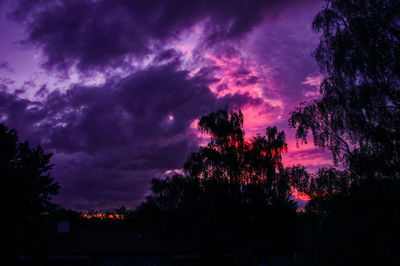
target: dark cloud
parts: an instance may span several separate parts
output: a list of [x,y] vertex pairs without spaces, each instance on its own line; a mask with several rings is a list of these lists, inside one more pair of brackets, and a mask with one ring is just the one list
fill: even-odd
[[[4,61],[0,61],[0,70],[6,70],[8,72],[12,72],[14,71],[10,66],[8,62]],[[0,4],[1,6],[1,1]]]
[[244,105],[255,105],[266,104],[247,95],[231,95],[217,99],[207,86],[208,81],[201,76],[189,77],[187,72],[179,70],[179,65],[172,63],[167,65],[149,68],[134,73],[119,81],[111,81],[102,86],[74,86],[65,92],[54,91],[48,94],[41,103],[18,98],[16,94],[0,92],[0,119],[8,126],[17,129],[23,139],[28,139],[34,144],[40,144],[47,151],[55,152],[54,161],[56,165],[54,175],[61,186],[60,196],[56,199],[64,206],[78,208],[92,208],[125,204],[132,205],[141,199],[148,190],[150,178],[167,170],[181,168],[189,153],[197,149],[195,132],[191,128],[191,123],[200,116],[226,106],[238,108]]
[[116,66],[121,67],[125,63],[129,64],[129,59],[141,59],[149,53],[157,50],[167,42],[179,38],[180,34],[191,30],[199,22],[205,23],[202,39],[210,45],[240,37],[248,33],[267,17],[272,18],[278,16],[281,10],[290,5],[314,1],[312,0],[287,0],[283,1],[265,0],[196,0],[192,1],[180,0],[150,0],[146,1],[118,0],[113,1],[99,0],[65,0],[59,1],[47,0],[19,0],[15,6],[12,16],[16,19],[25,23],[28,34],[27,41],[41,47],[46,57],[45,66],[51,69],[67,69],[72,65],[76,64],[80,70],[100,69]]
[[[149,179],[171,169],[180,168],[190,152],[198,148],[198,137],[190,126],[195,118],[225,106],[232,108],[255,107],[248,110],[257,131],[268,118],[259,116],[265,114],[281,128],[287,130],[287,115],[302,98],[302,90],[311,87],[301,83],[318,69],[310,55],[318,40],[310,31],[312,17],[317,11],[316,0],[192,0],[113,0],[18,0],[6,2],[13,5],[12,17],[20,22],[26,31],[25,42],[41,49],[44,63],[44,80],[19,78],[17,70],[13,72],[19,81],[18,86],[14,79],[0,78],[0,122],[18,130],[22,139],[29,139],[32,144],[40,144],[48,151],[56,152],[52,161],[56,164],[53,174],[62,187],[56,202],[76,209],[116,207],[120,205],[135,206],[149,190]],[[70,71],[72,66],[78,67],[79,83],[59,91],[51,87],[51,74],[48,70]],[[325,162],[325,152],[308,151],[295,151],[287,156],[291,162],[309,163],[314,168]],[[106,80],[104,85],[89,86],[79,82],[96,81],[92,71]],[[9,72],[9,64],[0,62],[0,72]],[[21,85],[22,80],[32,80]],[[320,163],[316,157],[323,158]],[[219,97],[212,93],[209,86]]]
[[[223,107],[234,103],[238,106],[249,101],[258,102],[245,95],[238,95],[227,98],[216,99],[200,78],[188,78],[186,71],[177,71],[174,64],[165,66],[151,68],[134,73],[115,84],[109,84],[99,87],[92,87],[74,86],[65,93],[55,92],[49,95],[44,108],[50,113],[57,114],[49,117],[51,125],[57,125],[51,129],[49,146],[63,152],[76,152],[83,151],[91,153],[95,153],[107,147],[113,147],[124,146],[133,139],[139,139],[138,144],[147,146],[151,144],[160,145],[167,145],[171,137],[184,132],[189,126],[193,119],[214,109]],[[152,143],[146,143],[144,139],[148,139]]]
[[38,97],[42,97],[46,96],[49,92],[48,87],[47,89],[47,85],[43,85],[35,92],[35,96]]
[[5,90],[0,90],[0,122],[5,122],[7,126],[18,129],[21,129],[23,134],[22,135],[23,139],[33,140],[36,144],[40,144],[36,134],[34,132],[36,123],[42,120],[46,117],[46,112],[38,109],[40,105],[39,103],[31,101],[25,99],[21,99],[16,96],[19,94],[9,93]]

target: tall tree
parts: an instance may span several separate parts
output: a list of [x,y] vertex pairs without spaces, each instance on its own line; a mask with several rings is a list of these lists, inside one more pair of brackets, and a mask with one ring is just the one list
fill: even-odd
[[321,97],[310,102],[303,103],[290,115],[289,124],[297,129],[297,138],[305,142],[308,134],[312,134],[315,145],[330,149],[337,163],[341,162],[353,172],[360,176],[384,176],[399,177],[400,173],[400,2],[396,0],[326,0],[326,5],[315,18],[313,24],[313,29],[321,34],[320,44],[313,54],[316,59],[324,76],[320,89]]
[[244,137],[245,133],[243,129],[243,116],[241,112],[228,112],[225,108],[199,118],[199,128],[210,135],[210,141],[207,146],[201,147],[199,151],[191,154],[184,166],[187,176],[177,175],[163,179],[152,179],[152,195],[134,211],[137,222],[157,222],[168,227],[168,233],[185,232],[186,237],[193,239],[206,252],[214,253],[222,252],[233,253],[232,259],[236,265],[249,265],[249,239],[255,236],[262,237],[274,243],[276,248],[291,248],[295,240],[296,204],[290,199],[292,181],[282,164],[282,154],[287,148],[284,131],[279,132],[276,127],[266,129],[266,135],[258,135],[246,141]]
[[53,205],[50,201],[51,195],[57,194],[59,187],[53,180],[49,173],[53,165],[50,163],[51,153],[45,153],[41,147],[30,148],[28,141],[18,143],[18,137],[17,133],[14,129],[9,130],[4,124],[0,124],[0,170],[2,182],[2,188],[0,204],[3,213],[7,213],[9,219],[22,221],[29,220],[30,218],[39,216],[49,211]]
[[[289,172],[285,170],[282,164],[282,154],[287,148],[284,131],[280,132],[275,127],[266,129],[266,135],[258,135],[247,141],[244,136],[242,111],[234,112],[228,112],[225,108],[199,118],[199,128],[210,135],[210,141],[208,145],[191,154],[184,166],[187,176],[176,175],[165,179],[153,179],[152,184],[152,195],[148,197],[146,202],[139,206],[135,211],[137,220],[162,221],[162,224],[168,224],[169,231],[180,231],[187,230],[188,234],[202,230],[200,238],[205,247],[218,245],[232,250],[239,261],[246,257],[247,243],[251,233],[273,241],[276,246],[292,245],[294,235],[296,216],[296,205],[291,199],[291,187],[294,182]],[[227,242],[218,232],[222,232],[231,236],[231,240]],[[245,264],[238,261],[239,266]]]
[[271,198],[275,198],[288,199],[290,190],[289,181],[283,173],[282,156],[282,152],[287,151],[287,145],[285,141],[285,135],[283,131],[279,132],[276,127],[267,127],[265,135],[258,135],[252,138],[248,142],[244,140],[243,117],[241,111],[229,113],[226,109],[222,109],[200,118],[199,124],[199,128],[211,136],[209,144],[198,151],[190,155],[188,160],[184,166],[189,176],[225,182],[236,185],[258,184],[263,185]]
[[299,175],[293,175],[282,167],[282,154],[287,148],[284,131],[280,132],[275,127],[266,129],[266,135],[257,135],[248,141],[244,140],[243,117],[241,111],[229,113],[226,109],[222,109],[200,118],[199,123],[199,128],[210,135],[210,141],[207,146],[201,147],[199,151],[191,154],[184,166],[187,176],[176,175],[170,178],[152,180],[152,187],[153,195],[148,197],[146,203],[138,208],[137,212],[159,216],[165,213],[170,213],[178,210],[203,209],[214,211],[208,215],[213,217],[218,214],[226,217],[229,211],[236,212],[241,205],[246,208],[271,206],[275,204],[283,204],[294,210],[294,205],[290,198],[291,194],[291,186],[297,184],[294,180]]
[[397,225],[399,217],[400,137],[400,0],[326,0],[326,5],[314,19],[313,29],[321,34],[320,44],[313,53],[325,78],[320,85],[320,97],[310,102],[303,103],[290,115],[289,124],[297,129],[297,138],[302,141],[306,141],[309,134],[313,136],[314,144],[331,150],[336,163],[343,163],[345,170],[323,169],[303,184],[311,199],[307,206],[309,210],[323,211],[324,215],[319,224],[322,229],[317,250],[320,265],[394,265],[399,263],[398,248],[391,243],[396,243],[399,236],[399,229]]
[[1,241],[0,250],[4,259],[6,264],[15,265],[17,258],[21,255],[31,255],[37,257],[42,251],[47,242],[46,229],[44,231],[45,223],[42,216],[52,210],[55,205],[50,202],[51,195],[57,194],[59,187],[53,180],[49,173],[53,165],[50,163],[51,153],[45,153],[40,146],[31,149],[27,141],[23,142],[19,142],[17,132],[12,129],[8,129],[4,124],[0,124],[0,175],[2,183],[0,197],[0,210],[2,214],[0,234]]

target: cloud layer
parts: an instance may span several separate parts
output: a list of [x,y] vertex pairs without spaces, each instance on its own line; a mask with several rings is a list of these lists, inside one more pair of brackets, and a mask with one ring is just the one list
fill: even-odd
[[[0,93],[0,114],[7,125],[20,131],[21,136],[55,153],[56,175],[63,188],[61,196],[76,208],[82,208],[82,197],[86,203],[91,200],[99,202],[97,207],[106,205],[110,198],[114,203],[128,204],[142,198],[148,187],[149,178],[168,170],[181,168],[189,153],[197,148],[196,133],[190,126],[195,119],[214,110],[228,106],[239,108],[246,105],[259,105],[259,100],[252,98],[247,94],[239,95],[229,95],[217,99],[207,86],[207,80],[197,76],[189,77],[187,72],[178,70],[178,65],[173,63],[136,72],[120,80],[100,86],[85,87],[76,85],[65,92],[54,91],[39,102],[20,99],[17,95],[4,92]],[[109,197],[101,193],[108,189],[117,196]],[[137,192],[121,189],[125,186],[132,188]],[[80,200],[74,203],[74,195],[80,195]],[[128,185],[135,184],[135,188]]]
[[287,7],[293,5],[307,5],[312,0],[286,0],[282,1],[264,0],[224,0],[220,1],[208,0],[196,0],[192,1],[178,0],[154,0],[142,1],[120,0],[115,1],[97,0],[69,0],[55,1],[19,0],[13,12],[13,18],[26,23],[28,35],[26,41],[36,45],[42,48],[45,56],[44,65],[49,68],[64,69],[76,65],[80,70],[101,69],[112,66],[120,67],[126,64],[130,65],[131,60],[139,60],[152,53],[170,41],[182,38],[182,34],[195,30],[195,26],[202,26],[202,42],[208,46],[237,39],[249,33],[265,19],[274,19]]
[[[289,142],[294,144],[293,133],[287,127],[288,114],[300,101],[317,96],[319,74],[311,54],[319,39],[311,33],[311,20],[322,4],[317,0],[288,0],[282,1],[250,0],[203,1],[165,0],[134,1],[130,0],[19,0],[2,2],[9,9],[8,17],[19,24],[10,24],[10,28],[18,27],[19,32],[23,32],[17,41],[5,35],[4,47],[15,53],[14,42],[26,48],[25,52],[0,61],[0,122],[17,129],[21,137],[54,153],[54,175],[61,186],[60,194],[55,200],[63,206],[81,210],[89,208],[111,208],[123,205],[134,206],[148,193],[150,178],[181,167],[190,152],[195,151],[204,140],[195,129],[195,122],[200,116],[227,106],[232,109],[242,109],[245,116],[245,128],[250,136],[264,131],[265,127],[276,125],[287,131]],[[289,145],[295,152],[289,153],[285,160],[289,164],[304,163],[314,169],[327,163],[329,156],[322,151],[309,147],[297,150],[294,145]],[[41,70],[31,68],[32,75],[27,79],[20,75],[21,65],[32,66],[32,62],[41,64]],[[7,26],[0,27],[0,33],[6,32]]]

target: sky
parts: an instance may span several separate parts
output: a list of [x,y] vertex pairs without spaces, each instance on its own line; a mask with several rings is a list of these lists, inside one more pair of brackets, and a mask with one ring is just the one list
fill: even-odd
[[146,1],[118,0],[0,0],[0,121],[17,130],[21,140],[27,139],[33,145],[41,145],[45,151],[54,153],[52,161],[55,165],[51,174],[61,187],[54,201],[64,207],[78,210],[115,208],[120,206],[135,207],[150,193],[150,179],[180,171],[189,154],[196,151],[207,142],[207,137],[199,132],[196,125],[199,117],[225,107],[231,110],[241,109],[244,115],[244,127],[247,138],[264,133],[267,126],[275,126],[285,131],[289,149],[284,158],[284,166],[303,164],[311,171],[332,164],[331,156],[327,151],[313,146],[312,141],[306,145],[296,146],[295,130],[288,127],[289,115],[299,104],[319,96],[319,84],[322,78],[312,54],[319,41],[319,36],[311,31],[311,25],[314,17],[324,4],[321,0],[150,0]]

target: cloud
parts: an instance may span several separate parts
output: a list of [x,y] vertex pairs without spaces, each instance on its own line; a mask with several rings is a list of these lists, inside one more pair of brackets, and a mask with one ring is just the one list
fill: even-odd
[[300,164],[306,166],[308,171],[312,172],[316,172],[320,168],[324,167],[333,166],[332,156],[328,150],[321,148],[317,148],[309,144],[308,147],[301,146],[297,148],[293,148],[283,155],[283,163],[288,166],[296,165]]
[[126,77],[116,81],[111,80],[101,86],[85,86],[75,85],[65,92],[52,91],[40,103],[19,98],[17,94],[0,92],[0,118],[8,126],[17,129],[23,139],[29,139],[34,145],[39,144],[48,152],[55,152],[54,160],[55,164],[54,175],[61,186],[60,194],[56,200],[65,207],[89,208],[134,204],[141,200],[148,191],[150,178],[167,170],[181,168],[189,153],[195,151],[198,147],[196,135],[191,126],[194,120],[203,115],[226,106],[237,108],[244,106],[266,105],[246,94],[236,94],[217,98],[209,89],[207,80],[200,76],[190,77],[186,71],[181,71],[175,62],[162,66],[152,67],[133,73]]
[[[20,71],[17,67],[13,79],[0,78],[0,120],[17,129],[23,139],[42,145],[46,150],[56,152],[53,159],[56,166],[53,173],[62,188],[56,202],[76,209],[116,207],[120,205],[136,205],[149,190],[149,179],[168,170],[181,168],[189,152],[195,151],[204,139],[193,130],[194,119],[225,106],[235,109],[241,108],[245,116],[245,129],[248,136],[263,132],[267,125],[279,127],[294,137],[294,131],[287,128],[287,115],[306,93],[315,91],[315,82],[309,78],[318,76],[318,69],[311,54],[319,39],[310,30],[312,18],[317,11],[319,0],[287,0],[283,1],[263,0],[229,0],[215,1],[153,0],[145,1],[117,0],[113,1],[99,0],[19,0],[12,3],[13,7],[12,17],[21,23],[27,34],[23,43],[33,45],[34,56],[46,67],[42,70],[43,80],[18,78]],[[308,150],[288,152],[286,163],[301,162],[315,168],[328,160],[325,152]],[[67,71],[71,74],[65,84],[52,86],[51,77]],[[0,71],[6,72],[6,65],[0,65]],[[13,67],[16,63],[7,59]],[[12,80],[19,80],[21,84],[17,84]],[[23,80],[32,81],[23,84]]]
[[314,17],[317,13],[322,5],[322,1],[315,1],[313,2],[305,2],[301,5],[295,5],[285,9],[275,23],[264,23],[251,35],[247,49],[259,66],[264,66],[268,71],[268,77],[269,83],[265,91],[266,94],[278,93],[279,97],[286,103],[287,113],[300,101],[303,96],[302,91],[315,90],[315,79],[312,85],[304,80],[310,81],[310,77],[315,77],[319,76],[319,70],[314,58],[311,56],[313,51],[318,45],[318,36],[311,31],[311,25]]
[[14,71],[10,66],[8,62],[4,61],[0,61],[0,70],[4,70],[8,72],[12,72]]
[[246,35],[267,18],[273,19],[279,16],[281,10],[289,6],[306,2],[313,2],[313,0],[287,0],[283,1],[249,0],[224,0],[220,1],[206,0],[183,1],[179,0],[157,0],[141,1],[121,0],[113,1],[97,0],[64,0],[60,1],[44,0],[20,0],[14,6],[12,17],[25,25],[28,33],[26,42],[36,45],[41,48],[45,57],[44,64],[48,69],[58,69],[65,70],[75,65],[82,71],[95,69],[100,70],[110,67],[120,67],[131,64],[132,60],[144,60],[146,56],[158,50],[170,41],[177,40],[200,24],[204,26],[201,31],[202,39],[208,46],[217,43],[240,38]]

